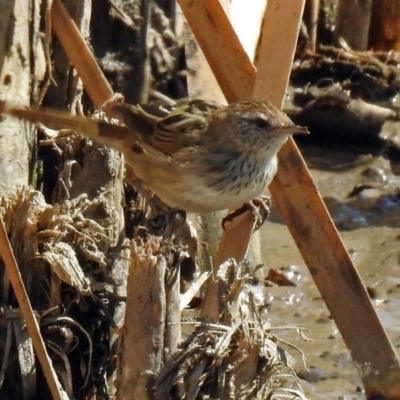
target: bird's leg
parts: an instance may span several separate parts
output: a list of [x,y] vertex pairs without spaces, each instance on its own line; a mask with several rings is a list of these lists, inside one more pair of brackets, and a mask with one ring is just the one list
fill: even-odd
[[261,195],[249,202],[249,204],[253,212],[257,219],[255,230],[257,230],[264,224],[265,220],[269,217],[270,213],[271,200],[269,196],[265,195]]
[[270,197],[265,195],[260,195],[249,202],[245,203],[241,207],[230,213],[223,219],[222,224],[222,228],[225,229],[225,223],[231,221],[240,215],[249,210],[253,212],[253,213],[256,218],[256,223],[255,230],[258,230],[263,224],[268,217],[270,213]]

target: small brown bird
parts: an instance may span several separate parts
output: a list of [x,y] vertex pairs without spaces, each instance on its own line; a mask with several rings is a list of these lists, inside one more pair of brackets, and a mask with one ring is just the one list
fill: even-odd
[[125,104],[114,105],[111,110],[126,126],[115,125],[82,117],[71,116],[65,113],[43,109],[35,110],[25,109],[13,109],[0,104],[0,112],[11,114],[35,122],[40,122],[51,127],[72,129],[89,137],[100,144],[114,148],[124,154],[126,163],[132,167],[135,175],[142,185],[171,207],[182,209],[189,212],[208,213],[233,207],[249,201],[260,195],[273,178],[277,170],[277,153],[291,134],[307,134],[308,130],[293,123],[286,114],[270,104],[260,100],[247,100],[224,106],[200,100],[190,100],[179,104],[170,110],[153,106],[133,106]]

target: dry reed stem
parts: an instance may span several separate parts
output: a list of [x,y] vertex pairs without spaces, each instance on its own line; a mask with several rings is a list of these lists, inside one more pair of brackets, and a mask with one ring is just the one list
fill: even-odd
[[116,399],[151,399],[151,394],[148,389],[153,379],[159,372],[163,363],[166,326],[166,310],[165,275],[167,271],[167,265],[166,258],[161,255],[152,255],[152,246],[159,246],[158,242],[152,242],[151,238],[147,245],[139,245],[133,242],[131,249],[131,263],[127,286],[126,315],[120,342],[119,349],[117,392]]
[[70,61],[77,70],[80,77],[89,96],[93,102],[96,108],[99,108],[114,95],[111,87],[101,71],[94,57],[91,53],[87,45],[76,26],[63,5],[60,0],[54,0],[52,6],[52,27],[64,49]]
[[28,297],[8,238],[2,218],[0,218],[0,252],[7,272],[24,319],[30,336],[31,336],[33,345],[52,395],[53,399],[58,400],[66,399],[67,397],[62,388],[54,371],[50,357],[49,357],[36,319]]

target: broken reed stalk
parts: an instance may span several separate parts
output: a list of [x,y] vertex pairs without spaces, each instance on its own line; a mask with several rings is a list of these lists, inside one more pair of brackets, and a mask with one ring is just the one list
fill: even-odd
[[181,318],[180,295],[180,268],[173,266],[167,270],[166,274],[165,285],[166,307],[166,312],[165,339],[163,345],[165,352],[165,360],[167,360],[176,350],[181,340]]
[[[340,238],[294,142],[291,138],[279,153],[279,172],[269,188],[334,319],[356,363],[361,369],[363,382],[368,396],[379,394],[395,400],[400,392],[400,367],[398,358],[388,339],[359,276]],[[282,38],[288,39],[287,29],[294,26],[288,22],[293,15],[293,7],[302,7],[302,1],[284,0],[269,0],[266,14],[262,47],[260,53],[259,77],[248,59],[244,60],[244,50],[238,51],[238,40],[219,3],[212,0],[197,2],[180,0],[180,5],[220,85],[229,102],[251,97],[253,86],[257,82],[254,92],[262,98],[274,101],[277,106],[281,104],[285,89],[280,79],[287,81],[288,77],[281,74],[283,64],[288,70],[292,59],[282,59],[284,53],[287,57],[295,43],[283,43]],[[249,227],[234,221],[228,225],[221,241],[216,267],[227,258],[238,254],[237,236],[249,231],[252,222],[248,220]],[[206,297],[208,309],[204,309],[203,315],[215,320],[218,316],[218,309],[209,305],[215,302],[215,285],[212,285]],[[247,248],[247,243],[242,243],[241,260]],[[275,49],[279,42],[279,53]],[[236,243],[232,247],[229,242]],[[261,64],[266,59],[266,65]]]
[[308,33],[309,33],[309,40],[308,49],[313,52],[317,51],[316,50],[317,42],[317,31],[319,14],[320,6],[320,0],[311,0],[305,3],[305,8],[304,15]]
[[0,217],[0,251],[9,279],[11,283],[30,336],[32,339],[33,346],[43,371],[53,399],[57,400],[61,400],[66,398],[53,368],[51,360],[48,354],[42,337],[40,331],[39,325],[34,314],[23,282],[7,235],[2,217]]
[[120,338],[120,347],[118,365],[117,399],[125,399],[129,398],[146,400],[151,398],[148,389],[151,381],[160,370],[164,359],[164,348],[166,321],[166,296],[164,284],[167,265],[165,257],[151,255],[151,250],[132,243],[131,254],[131,264],[127,282],[126,311],[124,326]]
[[377,51],[398,52],[400,49],[400,27],[398,22],[400,17],[400,2],[396,1],[379,1],[381,2],[374,1],[372,4],[370,24],[368,48]]

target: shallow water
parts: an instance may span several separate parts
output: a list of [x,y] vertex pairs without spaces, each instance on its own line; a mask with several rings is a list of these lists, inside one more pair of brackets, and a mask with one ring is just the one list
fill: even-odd
[[[307,146],[302,151],[316,183],[338,228],[341,236],[364,282],[373,298],[373,303],[393,345],[398,349],[400,345],[400,204],[398,166],[381,157],[373,157],[369,155],[359,155],[341,150],[330,150]],[[287,349],[298,360],[295,369],[311,382],[301,379],[304,391],[310,399],[364,399],[361,381],[347,349],[286,227],[274,207],[270,219],[263,227],[261,233],[261,256],[266,265],[266,269],[294,266],[300,274],[297,287],[274,287],[265,289],[266,296],[269,300],[266,316],[272,326],[293,326],[305,328],[304,334],[313,341],[304,341],[295,329],[279,331],[278,336],[299,347],[305,353],[307,366],[316,368],[310,375],[304,368],[301,357],[294,349]]]

